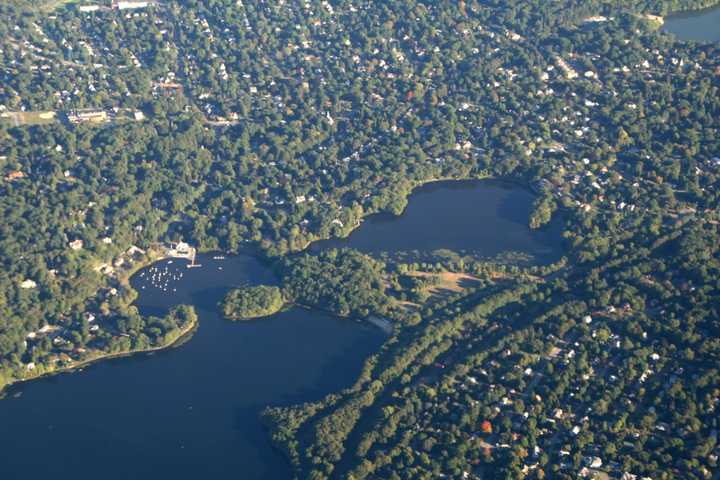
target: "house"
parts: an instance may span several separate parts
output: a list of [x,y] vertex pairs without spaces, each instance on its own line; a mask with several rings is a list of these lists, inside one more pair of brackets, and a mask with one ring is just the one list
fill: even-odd
[[75,251],[80,250],[83,248],[84,244],[83,240],[77,239],[72,241],[68,244],[71,249]]
[[191,260],[195,259],[196,249],[185,242],[179,242],[177,243],[170,243],[168,250],[167,248],[166,256],[176,258],[183,258]]
[[20,283],[20,288],[27,289],[33,289],[37,287],[37,283],[31,279],[27,279]]
[[99,264],[94,270],[97,272],[105,275],[109,275],[113,273],[114,269],[112,266],[106,263]]
[[608,18],[604,16],[592,16],[583,20],[583,23],[600,23],[607,22]]
[[146,253],[144,250],[134,245],[132,245],[125,253],[125,255],[132,257],[138,254],[143,255]]
[[565,60],[560,57],[554,57],[559,67],[564,73],[567,79],[571,80],[577,78],[578,74]]
[[5,176],[5,180],[7,181],[11,181],[21,179],[26,177],[25,173],[21,171],[13,171],[11,172]]
[[484,420],[481,425],[482,432],[485,433],[492,433],[492,425],[490,421],[486,420]]

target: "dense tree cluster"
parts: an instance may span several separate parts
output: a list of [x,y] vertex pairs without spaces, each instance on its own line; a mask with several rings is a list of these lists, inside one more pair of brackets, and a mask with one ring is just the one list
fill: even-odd
[[387,309],[388,299],[385,293],[386,286],[384,282],[384,264],[354,250],[332,250],[320,252],[318,255],[306,254],[287,259],[283,264],[284,289],[289,298],[297,303],[322,309],[344,316],[352,315],[366,316],[371,312],[383,312]]
[[475,476],[498,478],[534,477],[575,478],[579,472],[675,478],[704,478],[717,468],[716,409],[720,403],[720,380],[718,338],[717,274],[720,267],[719,246],[707,243],[718,230],[689,223],[630,249],[627,243],[614,247],[605,262],[574,271],[560,264],[551,269],[519,271],[498,282],[497,275],[477,274],[488,283],[420,309],[421,323],[398,332],[387,348],[369,360],[365,370],[351,390],[316,403],[285,409],[269,409],[265,414],[274,426],[273,435],[305,477],[320,478],[331,473],[333,477],[362,478],[425,478]]
[[280,288],[273,286],[259,285],[261,286],[243,287],[231,290],[223,300],[221,307],[225,317],[232,320],[244,320],[271,315],[281,309],[284,303],[283,296]]

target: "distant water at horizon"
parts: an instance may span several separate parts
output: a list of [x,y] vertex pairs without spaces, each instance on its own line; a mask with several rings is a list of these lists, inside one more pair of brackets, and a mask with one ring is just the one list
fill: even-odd
[[668,15],[665,19],[664,30],[673,34],[679,39],[685,41],[720,42],[720,4],[704,10],[684,12]]

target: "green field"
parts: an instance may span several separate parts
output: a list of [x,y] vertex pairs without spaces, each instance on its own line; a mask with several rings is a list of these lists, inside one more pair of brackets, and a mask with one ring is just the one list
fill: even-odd
[[58,118],[57,114],[52,111],[38,111],[36,112],[6,112],[0,115],[0,120],[11,123],[15,126],[26,125],[37,125],[50,124],[56,122]]

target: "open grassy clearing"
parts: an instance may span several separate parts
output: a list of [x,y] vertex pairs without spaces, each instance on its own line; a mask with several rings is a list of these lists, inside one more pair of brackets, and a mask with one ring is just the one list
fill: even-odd
[[52,111],[39,111],[37,112],[4,112],[0,114],[0,118],[2,121],[9,122],[15,126],[28,125],[42,125],[56,122],[58,119],[56,112]]
[[481,280],[476,277],[465,273],[443,272],[439,273],[423,272],[410,272],[408,275],[414,277],[418,277],[429,280],[433,283],[426,290],[431,294],[437,294],[443,291],[461,292],[473,284]]

